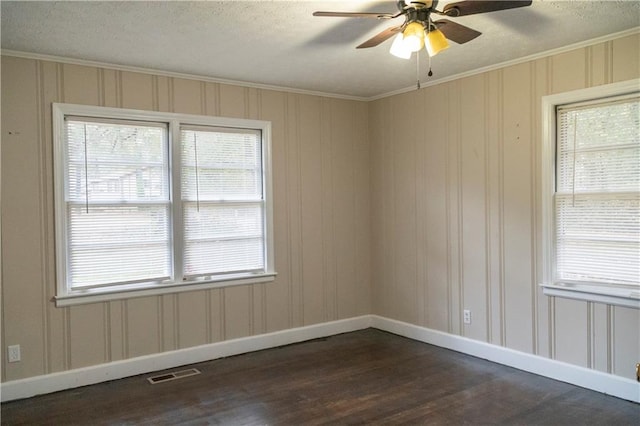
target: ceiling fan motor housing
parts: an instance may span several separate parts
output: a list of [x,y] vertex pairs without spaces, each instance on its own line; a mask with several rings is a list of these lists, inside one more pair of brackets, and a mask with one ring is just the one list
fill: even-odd
[[411,1],[405,0],[397,0],[397,8],[401,11],[409,7],[420,8],[433,9],[437,6],[438,0]]
[[430,19],[429,19],[432,9],[435,8],[437,1],[429,2],[405,2],[404,0],[400,0],[398,3],[398,7],[405,15],[405,22],[403,25],[404,29],[410,22],[420,22],[425,28],[429,28]]

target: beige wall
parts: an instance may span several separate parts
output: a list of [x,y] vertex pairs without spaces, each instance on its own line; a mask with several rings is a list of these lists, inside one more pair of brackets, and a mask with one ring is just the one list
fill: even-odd
[[[12,57],[2,57],[2,348],[14,343],[22,345],[22,362],[7,364],[3,356],[2,381],[7,381],[234,338],[371,313],[631,378],[636,361],[640,361],[639,310],[545,297],[536,285],[540,278],[540,193],[541,99],[543,95],[640,77],[640,36],[636,35],[367,103],[310,96]],[[50,302],[54,292],[53,212],[51,102],[62,102],[272,120],[277,282],[61,308]],[[472,325],[462,325],[462,309],[472,309]]]
[[[2,304],[3,324],[1,348],[13,343],[22,345],[22,362],[8,364],[3,355],[2,380],[7,381],[234,338],[361,315],[370,313],[370,260],[368,112],[366,103],[254,89],[189,80],[11,57],[2,57]],[[50,300],[55,293],[51,102],[61,102],[271,120],[272,128],[275,246],[277,280],[271,283],[58,308]]]
[[[541,280],[541,202],[540,198],[541,96],[640,77],[640,36],[636,35],[544,58],[372,102],[369,116],[372,168],[372,266],[373,312],[380,315],[634,379],[636,363],[640,361],[639,310],[544,296],[536,284]],[[462,324],[462,309],[472,310],[472,324]]]

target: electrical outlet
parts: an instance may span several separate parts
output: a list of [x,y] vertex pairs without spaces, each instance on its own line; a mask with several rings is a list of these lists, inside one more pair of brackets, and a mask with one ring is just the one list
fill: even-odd
[[469,310],[464,310],[463,313],[463,322],[466,324],[471,324],[471,311]]
[[9,346],[8,347],[8,362],[19,362],[21,359],[21,352],[20,345],[11,345]]

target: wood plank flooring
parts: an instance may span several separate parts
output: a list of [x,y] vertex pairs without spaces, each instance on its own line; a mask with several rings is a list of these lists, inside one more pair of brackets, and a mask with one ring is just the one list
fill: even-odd
[[569,425],[640,425],[640,405],[482,360],[373,329],[360,331],[193,365],[203,374],[151,385],[146,378],[160,373],[144,375],[2,404],[1,421],[3,425],[264,425],[331,425],[460,424]]

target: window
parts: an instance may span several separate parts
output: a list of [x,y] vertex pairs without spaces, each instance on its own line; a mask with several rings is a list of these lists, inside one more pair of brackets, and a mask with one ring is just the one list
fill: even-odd
[[543,200],[545,207],[544,243],[545,275],[543,286],[546,294],[615,304],[632,307],[640,307],[640,99],[637,82],[624,83],[547,97],[543,100],[547,129],[547,139],[544,150],[545,178]]
[[274,277],[271,215],[269,157],[270,123],[261,121],[229,119],[62,104],[54,104],[54,153],[56,201],[56,248],[58,289],[56,300],[58,306],[153,294],[159,294],[228,285],[270,281]]

